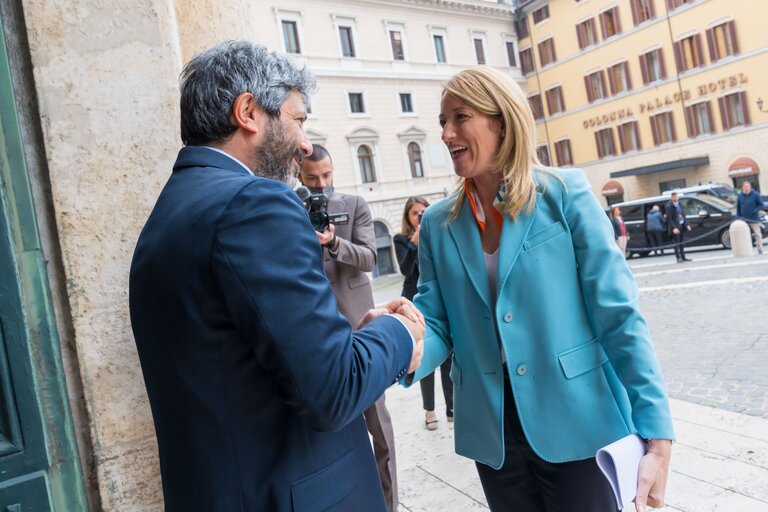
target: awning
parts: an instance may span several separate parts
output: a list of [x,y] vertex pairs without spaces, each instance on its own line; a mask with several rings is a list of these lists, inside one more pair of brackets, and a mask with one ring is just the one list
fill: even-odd
[[677,169],[704,165],[708,165],[710,161],[708,156],[699,157],[683,159],[679,160],[644,166],[622,171],[615,172],[610,174],[610,178],[616,178],[628,176],[644,175],[659,172]]
[[734,161],[729,167],[728,173],[730,178],[736,178],[746,176],[759,174],[759,166],[755,161],[747,157],[741,157]]
[[608,197],[623,195],[624,191],[623,187],[619,181],[612,180],[605,183],[602,188],[601,192],[603,196]]

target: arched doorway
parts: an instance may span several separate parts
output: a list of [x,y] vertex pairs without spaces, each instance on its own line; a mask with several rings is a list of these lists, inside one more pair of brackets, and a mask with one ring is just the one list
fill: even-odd
[[385,223],[378,221],[374,221],[374,228],[376,240],[377,256],[377,262],[373,272],[373,277],[377,277],[383,275],[391,274],[395,272],[392,256],[392,239],[390,235],[389,230]]
[[733,184],[736,189],[740,189],[744,181],[750,181],[752,188],[758,192],[760,192],[759,178],[759,166],[753,159],[746,157],[741,157],[734,161],[729,167],[728,173],[733,182]]
[[624,201],[624,192],[623,187],[619,181],[612,180],[605,183],[602,188],[601,193],[606,199],[607,205],[609,206],[613,204],[619,203]]

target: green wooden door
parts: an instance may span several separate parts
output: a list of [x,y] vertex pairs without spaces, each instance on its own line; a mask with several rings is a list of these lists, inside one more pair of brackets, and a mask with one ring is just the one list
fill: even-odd
[[0,512],[82,511],[87,509],[65,384],[48,286],[45,262],[42,255],[24,156],[6,50],[2,20],[0,16]]

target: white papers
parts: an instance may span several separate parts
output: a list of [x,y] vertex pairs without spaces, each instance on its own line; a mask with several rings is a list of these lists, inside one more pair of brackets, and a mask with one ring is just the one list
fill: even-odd
[[596,457],[597,464],[613,488],[619,510],[630,504],[636,496],[639,464],[640,460],[645,454],[645,444],[637,434],[631,434],[598,450]]

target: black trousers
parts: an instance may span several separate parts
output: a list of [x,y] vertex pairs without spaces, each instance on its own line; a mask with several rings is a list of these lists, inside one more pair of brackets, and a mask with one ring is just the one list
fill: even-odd
[[651,242],[651,246],[658,252],[660,251],[662,255],[664,250],[659,248],[663,245],[663,233],[660,231],[647,231]]
[[[451,358],[450,356],[440,365],[441,381],[446,407],[449,411],[453,411],[453,385],[450,377],[451,363]],[[424,377],[420,380],[420,384],[424,410],[432,412],[435,408],[435,372],[431,372],[428,376]]]
[[[521,426],[508,379],[505,377],[505,398],[504,425],[505,459],[503,467],[497,471],[482,463],[476,464],[487,501],[492,512],[614,512],[618,510],[612,489],[600,471],[594,458],[566,463],[550,463],[543,460],[534,453],[526,439]],[[561,428],[568,428],[566,421]]]
[[675,254],[678,260],[681,260],[685,258],[684,247],[684,237],[686,230],[685,226],[680,226],[678,235],[671,234],[671,239],[675,246],[674,245]]

